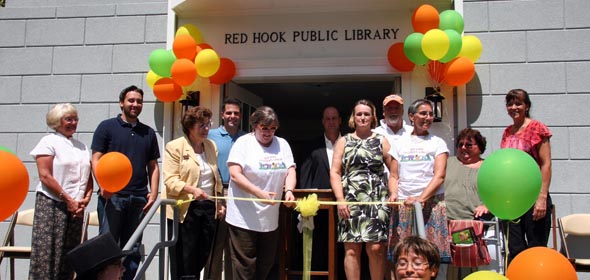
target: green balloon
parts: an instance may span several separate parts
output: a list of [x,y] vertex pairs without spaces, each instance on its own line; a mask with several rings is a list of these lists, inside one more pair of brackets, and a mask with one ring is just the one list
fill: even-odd
[[439,14],[439,29],[444,30],[452,29],[453,30],[460,34],[463,32],[464,28],[464,21],[462,15],[458,12],[454,10],[446,10]]
[[477,182],[479,195],[484,204],[492,214],[503,220],[514,220],[518,218],[528,211],[534,204],[537,199],[541,189],[542,179],[540,169],[535,160],[528,154],[520,150],[508,148],[498,150],[491,154],[482,164],[478,173]]
[[407,36],[404,42],[404,52],[407,58],[415,64],[418,65],[423,65],[429,62],[429,58],[425,55],[422,49],[422,40],[424,36],[422,33],[415,32]]
[[8,148],[4,146],[1,146],[0,144],[0,151],[5,151],[14,155],[16,155],[13,151]]
[[450,61],[454,59],[458,55],[461,50],[462,46],[462,40],[461,35],[454,30],[450,29],[446,30],[444,30],[448,37],[450,42],[449,47],[448,53],[440,59],[439,60],[440,62],[445,63]]
[[171,68],[176,59],[174,54],[171,50],[157,49],[152,51],[149,57],[149,65],[151,70],[155,73],[162,77],[171,77]]

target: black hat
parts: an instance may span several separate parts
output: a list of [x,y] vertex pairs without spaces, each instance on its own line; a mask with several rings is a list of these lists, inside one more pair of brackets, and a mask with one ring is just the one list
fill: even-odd
[[103,233],[77,246],[68,253],[67,256],[68,260],[76,272],[77,276],[77,279],[83,279],[96,274],[103,268],[115,260],[126,256],[132,253],[132,251],[122,251],[110,233]]

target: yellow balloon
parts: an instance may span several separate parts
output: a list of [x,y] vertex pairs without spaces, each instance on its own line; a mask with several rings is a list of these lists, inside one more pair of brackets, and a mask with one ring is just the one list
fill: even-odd
[[425,33],[421,43],[423,54],[428,58],[432,60],[438,60],[444,57],[447,53],[449,49],[450,45],[450,41],[448,35],[443,31],[439,29],[431,29]]
[[181,35],[189,35],[195,40],[196,44],[199,44],[203,42],[203,39],[201,31],[195,26],[191,24],[186,24],[179,27],[176,32],[175,37]]
[[220,58],[218,54],[212,49],[204,49],[199,51],[195,58],[195,65],[199,76],[206,78],[210,77],[215,74],[218,70],[220,66]]
[[508,278],[501,274],[491,271],[477,271],[467,276],[464,280],[508,280]]
[[459,56],[463,56],[468,58],[473,62],[477,61],[477,60],[480,56],[482,52],[482,45],[480,40],[475,36],[471,35],[467,35],[462,38],[462,46],[461,50],[458,55]]
[[162,77],[157,74],[151,70],[150,69],[147,73],[146,77],[146,81],[149,86],[149,87],[153,89],[155,83]]

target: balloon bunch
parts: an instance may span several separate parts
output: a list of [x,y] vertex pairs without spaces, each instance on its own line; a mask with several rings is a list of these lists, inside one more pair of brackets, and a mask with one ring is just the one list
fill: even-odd
[[236,68],[234,62],[228,58],[220,58],[216,51],[208,44],[204,43],[201,32],[198,28],[190,24],[186,24],[177,29],[173,43],[172,50],[158,49],[151,52],[149,59],[149,65],[151,70],[147,73],[146,78],[147,83],[152,89],[157,99],[163,102],[173,102],[179,99],[183,93],[183,87],[187,87],[193,84],[198,76],[209,79],[212,84],[223,84],[228,82],[234,77]]
[[481,56],[482,48],[480,40],[472,35],[462,36],[464,25],[463,17],[456,10],[446,10],[439,14],[435,7],[429,5],[422,5],[417,8],[412,17],[412,25],[415,32],[407,36],[403,43],[394,43],[389,49],[387,57],[390,64],[397,70],[403,72],[413,71],[415,65],[427,65],[432,85],[437,87],[444,83],[450,86],[457,86],[464,85],[472,79],[475,73],[474,62]]

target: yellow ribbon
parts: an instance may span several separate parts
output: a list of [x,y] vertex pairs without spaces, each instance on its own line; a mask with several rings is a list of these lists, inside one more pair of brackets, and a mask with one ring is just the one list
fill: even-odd
[[297,199],[297,205],[295,210],[300,212],[301,218],[300,222],[303,235],[303,274],[302,280],[310,280],[311,265],[312,255],[313,233],[314,226],[313,222],[313,218],[317,213],[319,209],[320,204],[317,198],[317,194],[313,193],[301,199]]
[[[251,201],[261,202],[270,204],[277,203],[296,203],[295,210],[300,212],[304,219],[311,219],[313,225],[313,216],[316,215],[320,205],[384,205],[382,204],[390,205],[403,204],[403,202],[358,202],[336,201],[321,201],[317,199],[317,194],[313,193],[306,197],[293,201],[269,199],[235,197],[215,196],[209,196],[210,199],[232,200]],[[310,279],[312,244],[313,229],[303,227],[303,280],[307,280]],[[194,201],[196,199],[189,199],[187,200],[178,200],[176,206]]]
[[[388,201],[382,202],[358,202],[336,201],[324,201],[318,200],[319,205],[383,205],[381,204],[390,205],[400,205],[404,202],[386,202]],[[236,197],[214,196],[209,196],[210,199],[232,200],[249,201],[253,201],[267,203],[297,203],[300,201],[294,201],[280,200],[270,199],[250,198]],[[189,203],[197,199],[189,199],[185,200],[177,200],[177,207],[185,203]]]

